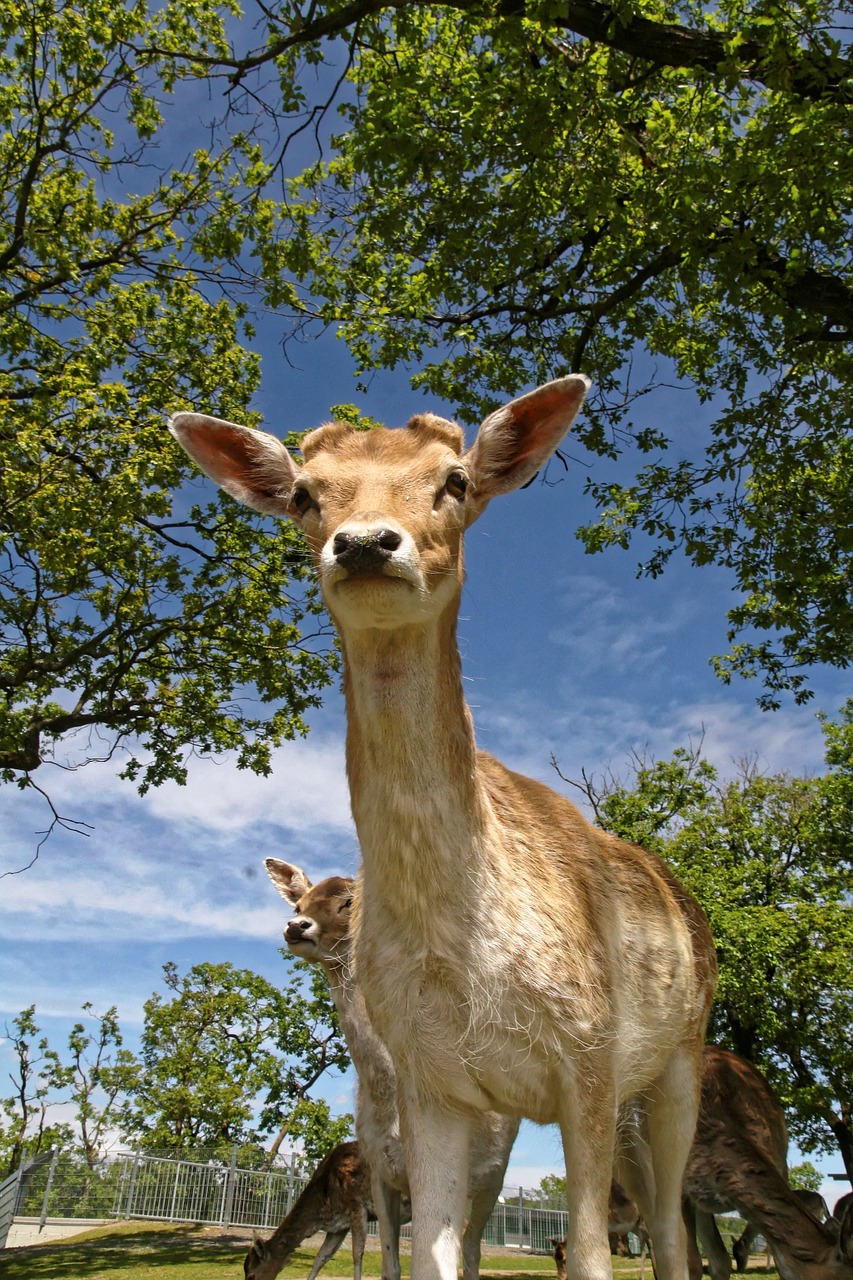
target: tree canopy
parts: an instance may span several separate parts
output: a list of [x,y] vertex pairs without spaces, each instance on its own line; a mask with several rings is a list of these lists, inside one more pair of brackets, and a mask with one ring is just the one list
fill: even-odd
[[[595,455],[625,454],[633,477],[602,467],[588,486],[600,513],[581,535],[590,551],[641,537],[641,572],[657,576],[677,549],[697,565],[717,563],[731,569],[740,599],[729,613],[731,649],[716,661],[721,677],[761,675],[764,705],[775,706],[783,689],[807,698],[810,664],[849,662],[853,534],[846,493],[850,471],[853,159],[848,141],[853,78],[848,4],[729,0],[712,10],[694,0],[602,3],[597,0],[455,0],[445,5],[354,0],[351,4],[266,7],[267,45],[206,60],[239,87],[271,60],[292,85],[300,49],[346,70],[341,125],[323,162],[308,167],[287,194],[284,260],[312,294],[293,313],[338,326],[364,370],[408,364],[416,383],[457,404],[468,419],[520,387],[579,367],[594,377],[595,389],[575,438]],[[691,389],[678,430],[663,430],[651,392],[663,382]]]
[[257,159],[249,134],[230,130],[206,148],[201,108],[167,124],[163,112],[175,81],[172,59],[144,52],[162,38],[184,53],[219,29],[224,13],[195,2],[163,7],[49,0],[13,0],[0,15],[3,54],[0,63],[0,404],[0,777],[36,787],[35,772],[46,759],[71,767],[118,752],[123,771],[143,788],[169,777],[183,779],[187,753],[235,750],[241,765],[268,771],[270,746],[304,729],[302,717],[329,678],[329,648],[310,587],[305,589],[302,545],[285,529],[276,538],[220,497],[175,496],[189,472],[164,432],[167,412],[196,403],[247,420],[259,373],[242,291],[248,291],[256,274],[248,263],[226,270],[230,252],[219,218]]
[[[849,144],[852,70],[847,5],[744,3],[611,3],[407,4],[360,22],[337,156],[304,175],[302,207],[311,218],[298,241],[323,318],[337,321],[365,368],[412,361],[417,381],[476,415],[499,394],[576,368],[594,378],[594,392],[574,437],[596,455],[626,454],[633,478],[599,467],[589,486],[600,514],[581,534],[590,551],[640,538],[643,574],[658,575],[677,549],[697,565],[716,563],[731,569],[740,597],[729,613],[731,650],[717,659],[720,676],[761,674],[766,705],[775,705],[782,689],[807,697],[806,666],[850,661],[852,530],[848,500],[853,322],[853,158]],[[663,430],[651,392],[659,382],[689,387],[705,405],[706,428],[694,399],[684,394],[684,424]]]
[[122,1131],[147,1148],[180,1150],[220,1147],[274,1136],[273,1155],[285,1138],[302,1141],[309,1156],[317,1157],[349,1133],[351,1116],[331,1120],[327,1104],[312,1098],[309,1092],[327,1070],[343,1070],[350,1062],[323,976],[312,970],[306,992],[294,978],[283,991],[258,974],[223,963],[201,963],[181,975],[173,963],[163,967],[168,998],[156,992],[145,1004],[145,1024],[136,1077],[121,1114]]
[[[738,591],[719,675],[760,675],[765,706],[788,690],[805,699],[811,663],[849,663],[853,526],[850,516],[853,154],[848,141],[853,79],[848,0],[727,0],[712,10],[694,0],[459,0],[444,4],[366,0],[234,4],[203,0],[109,5],[103,0],[10,0],[0,16],[0,170],[1,628],[0,772],[32,786],[45,759],[72,765],[119,751],[124,772],[143,787],[183,775],[187,752],[234,749],[244,766],[267,770],[271,745],[303,729],[303,715],[329,677],[329,656],[296,534],[284,528],[274,538],[222,496],[194,504],[183,460],[162,434],[165,413],[189,406],[249,421],[260,375],[252,323],[260,310],[280,317],[282,337],[332,325],[346,339],[362,371],[401,365],[468,420],[526,385],[581,367],[596,383],[575,442],[604,460],[589,480],[598,515],[580,532],[589,551],[638,541],[642,572],[656,576],[679,550],[697,565],[725,565]],[[683,422],[662,423],[655,391],[664,384],[684,388]]]
[[786,1109],[791,1133],[803,1151],[839,1151],[849,1176],[853,1175],[853,1055],[849,1032],[853,1003],[853,906],[853,862],[850,833],[853,828],[853,702],[836,722],[825,722],[827,771],[822,776],[763,775],[746,761],[739,777],[724,782],[699,751],[681,749],[668,761],[638,761],[630,781],[585,779],[581,784],[602,826],[659,852],[707,911],[718,954],[719,978],[709,1032],[710,1040],[724,1044],[760,1066]]

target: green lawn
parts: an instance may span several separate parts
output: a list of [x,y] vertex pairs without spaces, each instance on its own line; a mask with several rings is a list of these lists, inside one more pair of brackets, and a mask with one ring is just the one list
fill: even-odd
[[[238,1280],[242,1275],[242,1261],[250,1241],[220,1236],[201,1227],[134,1222],[99,1228],[54,1243],[5,1251],[0,1258],[1,1280],[221,1280]],[[555,1269],[551,1257],[510,1253],[483,1258],[482,1275],[511,1272],[514,1280],[553,1280]],[[281,1273],[282,1280],[300,1280],[307,1274],[314,1256],[314,1249],[299,1249]],[[352,1259],[347,1242],[321,1273],[321,1277],[352,1277]],[[380,1253],[369,1249],[364,1256],[363,1275],[377,1278],[380,1274]],[[409,1257],[402,1258],[404,1276],[409,1274]]]
[[[240,1280],[248,1240],[221,1236],[208,1229],[167,1224],[131,1222],[95,1229],[58,1242],[6,1251],[0,1257],[1,1280]],[[482,1280],[495,1280],[508,1275],[514,1280],[554,1280],[555,1268],[551,1256],[525,1254],[510,1251],[483,1256],[481,1270]],[[299,1280],[306,1275],[314,1255],[314,1249],[299,1249],[281,1273],[282,1280]],[[352,1277],[352,1256],[346,1243],[321,1274],[321,1278]],[[615,1280],[640,1280],[640,1260],[613,1258]],[[364,1256],[363,1273],[368,1277],[380,1276],[380,1253],[369,1249]],[[762,1265],[757,1271],[769,1280],[778,1280],[775,1271],[765,1272]],[[409,1257],[402,1258],[404,1277],[409,1275]],[[646,1280],[654,1280],[648,1262],[645,1271]]]

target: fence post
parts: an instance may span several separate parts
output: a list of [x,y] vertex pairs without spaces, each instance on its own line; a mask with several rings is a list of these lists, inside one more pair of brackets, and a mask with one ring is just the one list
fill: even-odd
[[141,1158],[139,1148],[137,1148],[134,1153],[132,1170],[130,1180],[127,1199],[127,1207],[124,1214],[125,1219],[130,1219],[132,1212],[138,1166]]
[[59,1152],[58,1146],[54,1145],[51,1149],[51,1161],[47,1181],[44,1194],[39,1224],[39,1233],[44,1227],[46,1222],[49,1199],[57,1163]]
[[233,1144],[232,1149],[230,1167],[226,1177],[223,1199],[223,1205],[220,1220],[220,1226],[225,1227],[230,1225],[232,1218],[236,1179],[237,1158],[238,1152],[237,1144]]
[[296,1157],[295,1152],[291,1151],[290,1162],[288,1167],[287,1190],[287,1195],[285,1216],[289,1213],[293,1203],[295,1172],[294,1166]]

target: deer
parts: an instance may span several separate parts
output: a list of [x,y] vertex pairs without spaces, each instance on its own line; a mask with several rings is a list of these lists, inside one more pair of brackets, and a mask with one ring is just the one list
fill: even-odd
[[367,1230],[368,1217],[373,1211],[371,1199],[371,1176],[368,1163],[361,1157],[357,1142],[351,1141],[336,1146],[321,1160],[306,1186],[274,1233],[267,1240],[256,1236],[244,1260],[244,1280],[274,1280],[301,1242],[318,1231],[327,1232],[308,1274],[308,1280],[314,1280],[322,1268],[336,1253],[347,1234],[351,1233],[354,1280],[360,1280]]
[[853,1280],[853,1205],[844,1212],[838,1223],[820,1221],[800,1192],[790,1187],[787,1178],[787,1130],[781,1106],[761,1073],[750,1063],[728,1050],[708,1045],[704,1052],[701,1103],[695,1138],[686,1167],[684,1185],[691,1252],[691,1280],[700,1280],[702,1265],[692,1228],[699,1236],[708,1259],[712,1280],[725,1280],[731,1273],[731,1261],[712,1215],[735,1210],[748,1221],[749,1229],[761,1231],[771,1248],[782,1280]]
[[397,1081],[401,1139],[413,1201],[413,1280],[455,1280],[461,1245],[472,1125],[489,1110],[559,1126],[567,1169],[568,1269],[571,1280],[610,1280],[607,1208],[612,1171],[637,1201],[655,1243],[659,1280],[685,1280],[688,1244],[680,1206],[682,1178],[698,1112],[702,1048],[715,983],[716,957],[705,914],[658,856],[594,827],[567,798],[478,750],[471,713],[465,701],[456,632],[463,578],[463,534],[494,500],[522,487],[546,464],[579,412],[590,383],[582,374],[569,374],[521,395],[487,414],[470,449],[459,425],[432,413],[416,413],[403,428],[358,430],[342,422],[326,423],[302,438],[300,462],[271,434],[196,412],[176,412],[169,421],[172,434],[201,469],[232,496],[258,511],[294,521],[304,535],[342,651],[348,784],[362,862],[354,932],[354,969],[370,1020],[388,1050]]
[[[608,1229],[611,1253],[617,1253],[628,1233],[634,1234],[639,1238],[641,1263],[640,1272],[641,1280],[645,1273],[645,1264],[649,1243],[649,1239],[636,1202],[630,1197],[622,1186],[614,1178],[611,1182],[608,1206]],[[566,1238],[552,1237],[550,1240],[556,1265],[557,1280],[567,1280],[566,1253]]]
[[[738,1272],[747,1271],[753,1241],[759,1233],[759,1226],[748,1222],[740,1237],[732,1242],[732,1255]],[[833,1218],[824,1199],[819,1192],[803,1188],[791,1188],[804,1209],[820,1222],[830,1222]]]
[[[284,939],[291,953],[324,969],[358,1079],[356,1127],[360,1145],[373,1171],[373,1201],[377,1210],[385,1280],[400,1280],[399,1237],[401,1198],[411,1195],[400,1138],[395,1072],[388,1052],[371,1025],[361,993],[353,981],[351,958],[351,914],[357,883],[351,878],[332,876],[313,886],[303,870],[292,864],[270,857],[263,860],[268,876],[281,897],[297,912],[284,929]],[[468,1169],[468,1192],[471,1202],[462,1242],[463,1280],[475,1280],[479,1273],[482,1234],[503,1185],[506,1168],[519,1126],[518,1118],[485,1111],[472,1127]]]

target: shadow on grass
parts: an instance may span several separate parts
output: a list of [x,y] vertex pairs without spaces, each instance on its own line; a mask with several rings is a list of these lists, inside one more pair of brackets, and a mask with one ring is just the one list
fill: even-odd
[[[86,1233],[82,1236],[42,1245],[33,1245],[3,1252],[0,1256],[0,1275],[3,1280],[95,1280],[116,1273],[132,1274],[143,1280],[146,1275],[162,1275],[170,1269],[184,1270],[197,1264],[213,1277],[241,1274],[244,1254],[250,1243],[247,1239],[205,1234],[194,1226],[178,1227],[170,1225],[168,1230],[129,1224]],[[310,1266],[310,1255],[305,1253],[305,1265]]]

